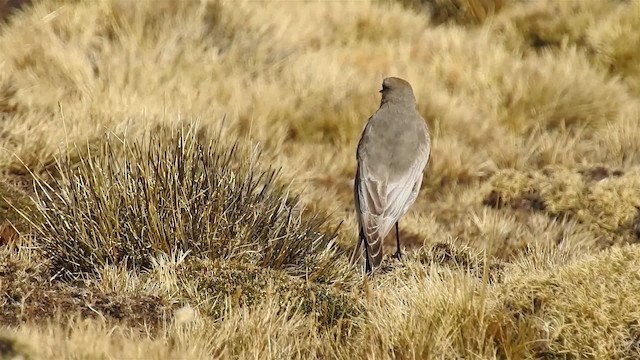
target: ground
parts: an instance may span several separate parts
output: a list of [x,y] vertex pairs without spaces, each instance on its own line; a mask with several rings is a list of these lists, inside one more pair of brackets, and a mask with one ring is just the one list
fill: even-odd
[[[640,131],[640,0],[403,0],[321,1],[42,0],[0,2],[0,356],[11,359],[90,358],[293,358],[636,359],[640,353]],[[365,122],[379,105],[379,88],[386,75],[409,80],[431,132],[433,148],[418,200],[400,223],[403,259],[391,259],[396,240],[389,237],[381,269],[367,278],[347,263],[357,236],[352,196],[356,145]]]

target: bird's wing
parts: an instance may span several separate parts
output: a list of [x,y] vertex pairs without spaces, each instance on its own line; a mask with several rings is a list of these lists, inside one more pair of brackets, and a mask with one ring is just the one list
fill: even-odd
[[[383,224],[384,206],[385,204],[380,194],[386,194],[386,184],[373,178],[367,176],[367,172],[364,165],[359,162],[355,183],[355,198],[358,221],[360,226],[360,233],[358,243],[354,257],[355,261],[362,260],[364,265],[368,262],[372,269],[378,266],[382,259],[382,242],[388,230],[385,233]],[[367,257],[362,256],[365,251],[366,246]]]
[[417,159],[412,165],[411,169],[401,178],[394,182],[390,182],[387,186],[387,201],[388,205],[385,212],[386,218],[395,219],[394,223],[406,213],[411,205],[415,202],[420,189],[423,177],[423,172],[430,159],[430,149],[426,148],[419,154]]
[[[387,179],[379,179],[368,172],[367,164],[359,160],[355,188],[355,196],[358,218],[364,239],[360,239],[356,252],[362,252],[361,243],[366,241],[367,250],[372,268],[378,267],[382,259],[382,244],[384,239],[398,219],[404,214],[415,200],[418,194],[422,180],[422,173],[429,160],[430,151],[427,147],[418,157],[406,174],[398,179],[392,182]],[[359,255],[354,253],[354,260]]]

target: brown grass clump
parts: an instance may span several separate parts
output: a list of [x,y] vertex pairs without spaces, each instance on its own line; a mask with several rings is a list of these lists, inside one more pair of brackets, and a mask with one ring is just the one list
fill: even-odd
[[191,303],[208,304],[200,307],[202,312],[216,318],[223,317],[228,306],[225,302],[230,301],[233,306],[251,306],[259,304],[277,295],[278,301],[283,308],[299,309],[302,313],[317,317],[318,323],[324,326],[333,326],[339,321],[344,319],[348,320],[359,314],[362,310],[357,307],[356,298],[347,293],[326,285],[314,283],[287,275],[286,272],[230,262],[197,261],[186,265],[178,274],[179,279],[195,283],[195,291],[191,294],[194,298],[189,299]]
[[28,231],[29,227],[29,223],[20,215],[20,210],[29,213],[34,213],[36,209],[31,202],[28,195],[24,190],[27,186],[26,182],[30,180],[25,178],[21,179],[12,176],[8,176],[0,180],[0,197],[3,201],[0,201],[0,218],[3,223],[2,227],[10,227],[18,231]]
[[17,11],[21,8],[27,5],[32,1],[29,0],[0,0],[0,21],[4,21],[11,15]]
[[430,15],[431,21],[435,24],[441,24],[451,22],[463,25],[468,24],[479,24],[485,21],[487,17],[500,11],[509,2],[502,0],[397,0],[402,4],[415,9],[425,9]]
[[506,35],[523,50],[530,49],[549,49],[554,50],[575,47],[587,53],[584,58],[611,74],[620,76],[637,95],[639,89],[637,80],[638,74],[636,45],[640,39],[634,32],[629,30],[634,28],[639,20],[637,14],[640,4],[636,1],[622,1],[604,2],[595,0],[579,1],[546,1],[526,2],[513,6],[505,17],[506,21],[500,23],[499,28],[504,26],[517,30]]
[[[640,1],[555,0],[302,1],[269,3],[254,1],[106,0],[102,1],[44,0],[27,3],[0,21],[0,357],[35,359],[80,358],[441,359],[638,358],[638,251],[640,192],[640,86],[638,31]],[[375,276],[365,277],[347,264],[357,236],[353,205],[354,150],[366,119],[378,107],[380,80],[389,75],[410,80],[421,111],[432,131],[433,151],[419,198],[399,224],[405,256],[400,260],[386,258]],[[393,252],[393,234],[386,239],[385,254]]]
[[541,171],[526,173],[507,171],[496,174],[491,180],[490,191],[484,201],[486,205],[499,208],[505,206],[528,211],[541,211],[552,217],[568,217],[574,219],[594,233],[601,246],[608,246],[614,242],[627,242],[635,243],[639,241],[640,199],[640,187],[638,169],[633,169],[626,173],[619,170],[610,170],[602,166],[595,166],[573,172],[563,168],[546,168]]
[[[530,346],[537,356],[556,357],[633,358],[638,357],[638,299],[634,297],[619,299],[617,294],[634,292],[640,290],[637,275],[639,253],[637,247],[625,247],[605,252],[600,255],[573,262],[553,273],[534,271],[529,270],[527,275],[508,279],[500,287],[498,298],[502,304],[503,308],[512,318],[512,324],[526,323],[535,330],[530,335],[537,341]],[[597,282],[599,286],[592,286],[592,282]]]
[[191,129],[185,133],[156,130],[146,143],[120,144],[108,139],[98,154],[90,154],[88,158],[80,158],[79,164],[62,159],[58,164],[59,179],[52,184],[38,180],[36,205],[43,223],[37,225],[38,219],[25,215],[38,229],[45,258],[51,261],[53,272],[69,276],[95,273],[96,269],[108,265],[126,264],[135,269],[148,269],[152,256],[179,250],[192,252],[200,257],[216,259],[220,258],[255,263],[259,266],[289,270],[293,273],[305,273],[313,279],[322,276],[331,260],[318,260],[320,256],[331,257],[332,236],[319,232],[324,222],[316,216],[303,220],[295,198],[288,199],[285,190],[274,182],[275,171],[271,170],[260,171],[255,159],[243,157],[235,145],[225,150],[220,137],[207,144],[198,140],[195,130]]
[[0,354],[3,358],[12,359],[20,358],[23,359],[31,359],[31,352],[29,348],[22,344],[20,340],[16,339],[16,336],[12,334],[0,334]]

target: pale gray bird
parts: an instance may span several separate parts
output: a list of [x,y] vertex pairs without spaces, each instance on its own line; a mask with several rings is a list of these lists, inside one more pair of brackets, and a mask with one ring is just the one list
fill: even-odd
[[352,264],[361,262],[366,272],[371,272],[381,264],[383,240],[395,224],[397,245],[396,257],[401,258],[398,222],[414,202],[421,187],[423,172],[430,159],[431,147],[429,131],[425,121],[416,109],[416,101],[411,85],[405,80],[394,77],[384,78],[381,91],[382,95],[380,108],[368,119],[357,148],[357,170],[355,178],[354,191],[356,214],[359,225],[359,239],[352,258]]

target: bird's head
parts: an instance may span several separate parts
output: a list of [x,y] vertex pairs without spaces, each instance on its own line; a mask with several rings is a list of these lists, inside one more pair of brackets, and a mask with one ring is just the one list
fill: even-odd
[[388,77],[383,80],[381,91],[382,95],[381,105],[388,102],[397,104],[406,103],[415,105],[416,101],[411,85],[407,81],[400,78],[394,77]]

